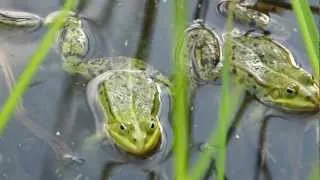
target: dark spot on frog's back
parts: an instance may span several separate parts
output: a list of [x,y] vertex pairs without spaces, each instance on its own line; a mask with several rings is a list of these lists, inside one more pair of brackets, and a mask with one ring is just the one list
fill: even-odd
[[232,72],[231,70],[232,74],[235,74],[236,76],[237,70],[234,68],[232,68]]
[[311,101],[311,96],[307,96],[306,95],[305,100],[310,101]]
[[206,58],[205,58],[200,61],[202,66],[204,66],[208,64],[209,62],[210,61]]
[[256,87],[258,86],[254,85],[251,87],[255,90],[258,88]]
[[264,54],[259,54],[259,58],[264,58],[265,57]]

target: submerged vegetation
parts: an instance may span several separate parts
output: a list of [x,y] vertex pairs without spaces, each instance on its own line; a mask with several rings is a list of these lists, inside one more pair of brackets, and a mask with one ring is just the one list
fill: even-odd
[[[188,90],[189,84],[187,76],[187,68],[185,64],[185,46],[181,40],[188,23],[187,5],[187,1],[183,0],[173,0],[173,13],[172,22],[173,26],[172,33],[172,64],[174,68],[174,72],[173,87],[172,91],[173,95],[173,113],[172,120],[174,135],[174,143],[173,147],[174,157],[174,176],[176,180],[193,179],[200,179],[212,160],[212,156],[216,161],[216,172],[218,180],[224,180],[225,168],[226,136],[232,113],[237,104],[231,103],[239,99],[240,89],[230,91],[230,79],[228,71],[230,55],[232,50],[227,38],[224,44],[224,64],[222,74],[221,98],[219,111],[218,126],[214,130],[193,168],[189,170],[188,163],[188,137],[189,112],[189,107]],[[34,74],[39,67],[53,43],[57,33],[64,23],[63,19],[68,15],[66,12],[74,8],[76,0],[67,0],[63,8],[65,13],[61,13],[50,27],[48,31],[39,44],[37,49],[31,58],[25,69],[20,76],[17,83],[2,107],[0,115],[0,132],[2,133],[6,126],[15,108],[31,81]],[[313,71],[314,76],[319,80],[319,31],[314,21],[308,4],[306,0],[294,0],[292,1],[299,28]],[[226,31],[230,32],[232,29],[233,16],[230,15],[233,8],[228,8],[228,17],[226,23]],[[318,179],[320,173],[313,169],[310,179]],[[319,164],[319,160],[317,160],[315,164]]]

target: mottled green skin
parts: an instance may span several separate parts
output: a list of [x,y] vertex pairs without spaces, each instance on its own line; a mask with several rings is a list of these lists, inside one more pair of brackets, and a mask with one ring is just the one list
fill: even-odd
[[186,61],[188,62],[190,71],[190,78],[200,81],[214,81],[219,75],[221,67],[221,61],[220,63],[221,53],[221,43],[219,37],[214,30],[205,25],[201,20],[197,20],[187,28],[185,35],[185,39],[187,50]]
[[160,103],[159,90],[158,86],[168,85],[168,80],[152,67],[137,59],[126,57],[87,58],[83,58],[87,51],[88,41],[81,20],[74,16],[70,16],[67,21],[59,36],[58,43],[59,48],[64,60],[63,65],[64,70],[73,75],[79,75],[88,80],[94,79],[101,75],[104,79],[98,86],[98,95],[99,111],[103,113],[103,118],[102,122],[105,136],[115,144],[122,150],[132,155],[139,156],[146,156],[154,151],[159,146],[161,139],[160,123],[158,116]]
[[69,16],[66,21],[66,22],[61,30],[58,35],[57,42],[57,46],[59,49],[60,54],[64,57],[76,56],[79,57],[84,57],[88,51],[88,43],[89,41],[83,26],[82,20],[75,16]]
[[[250,7],[255,3],[248,3],[237,1],[239,2],[234,3],[233,16],[234,14],[235,19],[236,19],[241,22],[249,24],[262,29],[266,29],[267,27],[270,23],[270,18],[268,15],[251,8]],[[222,1],[218,2],[218,9],[221,13],[226,14],[229,7],[229,5],[231,1],[229,0],[220,0]]]
[[121,70],[108,73],[107,80],[103,81],[103,83],[99,85],[99,96],[103,111],[107,120],[104,126],[105,133],[123,150],[134,155],[144,156],[154,151],[161,141],[161,137],[159,120],[157,116],[160,104],[159,95],[156,84],[150,79],[149,75],[139,71],[125,71]]
[[[89,46],[89,40],[81,18],[76,15],[72,12],[68,12],[68,16],[64,24],[57,37],[57,47],[63,59],[63,69],[67,72],[73,75],[79,75],[90,81],[101,76],[105,78],[98,86],[98,92],[92,92],[97,94],[99,106],[99,110],[103,115],[103,119],[97,121],[103,122],[105,136],[115,144],[122,150],[130,154],[140,156],[145,156],[154,151],[161,141],[160,123],[158,117],[160,102],[160,86],[165,86],[169,85],[169,81],[152,67],[147,65],[142,61],[133,58],[125,57],[85,58],[88,52]],[[0,23],[11,25],[18,27],[24,26],[37,27],[42,24],[46,25],[51,23],[63,11],[56,11],[48,15],[46,18],[42,19],[36,15],[29,13],[13,11],[0,10]]]
[[279,107],[281,109],[291,111],[317,111],[319,108],[320,99],[319,98],[319,87],[310,74],[297,66],[291,53],[284,46],[265,35],[258,35],[248,34],[244,35],[238,34],[233,34],[232,41],[231,71],[234,76],[250,93],[255,95],[260,101],[268,105]]

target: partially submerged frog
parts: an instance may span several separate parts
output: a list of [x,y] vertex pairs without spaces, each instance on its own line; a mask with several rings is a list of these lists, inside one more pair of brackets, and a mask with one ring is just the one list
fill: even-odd
[[[89,84],[87,87],[87,96],[89,104],[95,118],[96,130],[101,140],[106,140],[112,147],[113,153],[120,152],[124,161],[129,158],[134,160],[141,158],[162,158],[169,151],[171,144],[169,139],[171,130],[166,120],[159,120],[168,118],[170,93],[168,86],[169,82],[162,74],[142,61],[134,58],[122,57],[85,58],[88,52],[89,46],[89,40],[81,18],[74,13],[69,12],[64,24],[57,37],[57,47],[63,59],[63,69],[67,72],[73,75],[81,75]],[[0,14],[6,14],[0,21],[2,23],[14,26],[32,27],[51,23],[53,20],[62,11],[53,12],[43,19],[33,14],[24,12],[20,14],[14,11],[2,11]],[[19,18],[24,20],[23,26],[21,23],[16,23]],[[23,18],[23,14],[28,16]]]
[[[289,111],[315,111],[319,110],[320,99],[319,92],[319,86],[310,73],[297,66],[294,58],[290,51],[281,44],[263,33],[251,32],[241,34],[237,29],[234,29],[231,39],[232,47],[232,54],[231,67],[230,71],[236,81],[243,85],[245,89],[262,102],[267,105]],[[186,31],[186,35],[188,54],[186,60],[189,64],[190,68],[190,76],[191,80],[199,82],[204,81],[214,82],[220,75],[223,59],[221,49],[222,44],[216,32],[201,21],[197,19]],[[226,37],[226,34],[222,36]]]
[[257,10],[253,9],[253,6],[256,4],[257,0],[238,0],[234,1],[230,0],[220,0],[217,4],[217,8],[218,12],[224,15],[227,15],[228,8],[230,8],[230,5],[232,1],[234,4],[232,14],[233,14],[235,19],[242,23],[246,24],[254,28],[257,28],[266,32],[271,33],[278,36],[278,37],[285,38],[289,36],[289,31],[291,31],[290,26],[291,28],[290,23],[289,23],[285,20],[279,16],[275,14],[266,14]]
[[58,37],[58,47],[63,58],[63,67],[68,73],[81,75],[90,81],[87,90],[90,107],[96,119],[97,131],[114,144],[122,151],[134,156],[142,157],[146,157],[155,152],[160,146],[164,146],[166,136],[159,118],[160,111],[163,106],[169,106],[169,104],[162,104],[160,96],[169,96],[169,91],[167,85],[168,80],[152,67],[147,65],[142,61],[137,59],[125,57],[87,58],[83,58],[87,52],[88,46],[88,41],[80,19],[75,16],[69,16]]
[[189,77],[191,81],[191,84],[195,84],[203,82],[213,82],[217,80],[220,75],[220,72],[222,65],[221,59],[222,55],[221,41],[217,33],[202,21],[203,20],[198,19],[193,22],[186,30],[184,35],[184,39],[185,43],[187,49],[186,58],[185,58],[189,68]]
[[162,143],[163,139],[162,133],[164,131],[159,119],[160,110],[162,106],[169,106],[169,104],[162,104],[160,94],[170,95],[168,89],[162,79],[158,78],[158,72],[148,67],[144,66],[140,60],[126,57],[118,57],[94,59],[78,59],[74,57],[67,57],[64,63],[64,69],[71,74],[78,74],[88,79],[91,79],[87,88],[88,100],[91,109],[94,114],[98,133],[108,139],[113,143],[121,150],[135,156],[144,157],[155,152]]
[[284,110],[297,112],[302,111],[318,111],[320,103],[319,85],[310,74],[303,69],[297,66],[292,54],[288,49],[268,36],[263,34],[246,33],[242,34],[234,30],[231,36],[232,51],[231,60],[231,72],[238,82],[244,86],[250,93],[257,97],[257,99],[267,105],[279,108]]

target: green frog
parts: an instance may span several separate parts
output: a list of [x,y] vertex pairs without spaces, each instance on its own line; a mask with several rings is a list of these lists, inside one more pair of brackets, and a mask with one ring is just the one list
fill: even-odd
[[[63,69],[71,75],[78,75],[82,77],[87,85],[87,96],[90,107],[95,119],[97,133],[102,141],[108,141],[113,147],[113,153],[120,151],[128,158],[140,158],[153,157],[154,154],[161,154],[169,151],[167,147],[171,145],[167,139],[170,133],[169,123],[164,120],[160,121],[160,119],[167,119],[169,110],[165,111],[169,105],[170,100],[169,80],[158,71],[141,60],[128,57],[114,57],[92,58],[85,58],[88,52],[89,40],[83,23],[83,19],[74,13],[70,12],[66,20],[57,37],[57,46],[63,60]],[[17,20],[22,18],[24,14],[28,15],[24,20],[24,26],[30,27],[50,24],[61,11],[57,11],[50,14],[45,18],[38,18],[38,16],[30,13],[21,13],[14,11],[2,11],[0,14],[8,14],[5,18],[0,19],[1,23],[17,27],[22,26]],[[40,21],[37,23],[33,22]]]
[[[315,111],[319,110],[320,99],[319,92],[319,86],[310,73],[299,67],[298,67],[292,54],[288,49],[278,42],[274,40],[269,36],[255,31],[249,31],[246,33],[241,33],[235,28],[231,34],[232,51],[231,66],[230,71],[236,81],[240,83],[245,89],[263,103],[269,106],[288,111]],[[186,59],[190,68],[190,79],[196,82],[206,81],[212,82],[216,80],[220,75],[223,59],[221,49],[222,44],[216,32],[200,20],[196,20],[186,31],[185,39],[186,41],[188,57]],[[225,33],[222,37],[226,37]]]
[[162,74],[150,66],[146,65],[143,61],[137,59],[126,57],[85,58],[84,57],[88,49],[88,40],[80,18],[74,16],[69,16],[64,26],[60,32],[57,40],[59,49],[63,59],[63,66],[64,70],[73,75],[80,75],[89,80],[89,84],[87,88],[88,96],[88,100],[91,109],[95,116],[98,133],[99,133],[118,147],[122,151],[134,156],[142,157],[146,157],[155,152],[164,141],[162,133],[164,131],[159,118],[160,109],[164,106],[169,106],[169,104],[162,104],[160,94],[169,96],[168,81]]
[[[259,33],[250,32],[242,34],[237,30],[235,29],[231,34],[232,53],[230,63],[231,67],[230,71],[237,82],[244,86],[246,90],[255,96],[259,100],[266,105],[282,109],[282,110],[298,112],[303,111],[318,111],[320,103],[319,84],[314,80],[313,76],[302,68],[298,67],[291,52],[280,43],[272,39],[267,35]],[[228,36],[230,34],[224,34],[224,37]]]
[[186,61],[189,68],[189,77],[191,81],[191,84],[195,85],[202,82],[213,82],[217,80],[220,74],[222,64],[221,60],[222,54],[221,42],[220,38],[215,30],[211,28],[201,20],[199,19],[193,22],[186,30],[184,36],[184,42],[187,49],[186,54]]
[[253,8],[254,6],[257,2],[257,0],[238,0],[234,1],[230,0],[220,0],[217,4],[217,9],[220,14],[227,15],[227,12],[231,2],[234,2],[233,10],[232,12],[234,16],[234,18],[240,22],[248,25],[252,27],[257,28],[266,32],[271,33],[271,32],[279,37],[283,38],[287,38],[289,35],[289,31],[291,31],[291,23],[279,16],[275,14],[267,14],[259,11]]

